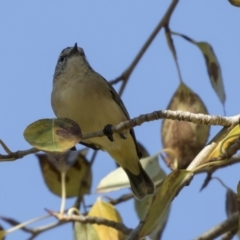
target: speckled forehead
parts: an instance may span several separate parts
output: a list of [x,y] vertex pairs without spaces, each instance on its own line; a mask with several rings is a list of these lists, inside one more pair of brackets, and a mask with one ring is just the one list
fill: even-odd
[[[66,55],[65,56],[69,54],[73,47],[68,47],[64,49],[63,49],[61,53],[60,52],[60,56]],[[81,55],[85,55],[83,49],[79,47],[78,48],[79,54]]]

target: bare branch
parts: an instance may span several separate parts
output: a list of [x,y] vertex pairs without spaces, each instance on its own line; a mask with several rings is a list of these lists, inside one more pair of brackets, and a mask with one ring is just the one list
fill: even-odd
[[[161,111],[155,111],[151,113],[147,114],[141,115],[140,116],[121,123],[112,127],[112,132],[121,132],[124,130],[132,128],[136,126],[140,126],[142,123],[161,119],[169,119],[174,120],[191,122],[196,124],[215,125],[219,125],[227,127],[234,125],[239,123],[240,114],[232,117],[225,117],[213,115],[201,114],[199,113],[197,114],[185,111],[159,110]],[[95,137],[100,137],[104,136],[103,130],[101,130],[96,132],[88,134],[83,135],[83,140],[84,140]]]
[[[162,119],[169,119],[174,120],[191,122],[196,124],[215,125],[219,125],[227,127],[232,126],[239,123],[240,114],[232,117],[227,117],[212,115],[201,114],[199,113],[197,114],[185,111],[159,110],[161,111],[155,111],[151,113],[147,114],[141,115],[140,116],[121,123],[112,127],[112,133],[116,132],[118,133],[123,131],[123,130],[132,128],[136,126],[140,126],[142,123]],[[12,152],[8,149],[4,143],[0,139],[0,143],[8,154],[8,155],[0,155],[0,162],[7,161],[13,161],[23,157],[29,154],[35,153],[41,150],[33,148],[27,150]],[[105,135],[102,129],[96,132],[83,135],[82,141],[94,137],[101,137]]]
[[12,152],[2,140],[0,138],[0,144],[6,152],[7,154],[8,152],[8,155],[4,155],[0,154],[0,162],[7,161],[14,161],[18,159],[22,158],[27,155],[30,154],[38,152],[39,150],[35,148],[32,148],[27,150]]
[[87,216],[79,215],[62,215],[58,213],[54,212],[48,211],[52,216],[56,217],[59,221],[64,222],[74,222],[87,223],[94,224],[103,225],[114,228],[115,229],[122,232],[127,235],[131,233],[132,231],[132,229],[128,228],[122,223],[120,223],[102,218],[96,217]]
[[150,45],[157,35],[161,29],[161,28],[167,24],[168,24],[170,18],[178,2],[178,0],[173,0],[171,4],[163,17],[156,27],[143,46],[133,61],[127,69],[118,77],[114,80],[109,82],[113,84],[118,82],[123,79],[123,83],[119,91],[119,95],[121,96],[125,88],[129,78],[131,74],[135,68],[139,61],[142,57]]
[[133,193],[129,193],[124,195],[123,195],[116,199],[112,199],[112,198],[105,196],[107,197],[104,197],[108,199],[110,204],[115,205],[116,205],[123,202],[127,201],[133,198],[134,197]]
[[226,220],[212,228],[206,232],[202,234],[196,238],[194,239],[197,240],[211,240],[216,238],[227,232],[232,231],[236,229],[238,229],[238,218],[239,212],[235,213],[230,217]]

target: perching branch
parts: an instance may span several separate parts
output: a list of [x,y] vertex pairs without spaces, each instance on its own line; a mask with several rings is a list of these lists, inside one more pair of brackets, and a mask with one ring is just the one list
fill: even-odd
[[132,229],[128,228],[122,223],[120,223],[102,218],[96,217],[87,216],[79,215],[62,215],[58,213],[54,212],[48,211],[52,216],[56,217],[59,221],[64,222],[74,222],[87,223],[94,224],[103,225],[114,228],[115,229],[122,232],[126,235],[130,234],[132,231]]
[[216,238],[227,232],[237,229],[238,229],[238,217],[239,213],[237,212],[230,217],[226,220],[219,224],[215,226],[206,232],[202,234],[196,238],[194,239],[197,240],[211,240]]
[[[111,127],[112,133],[116,132],[118,133],[124,130],[132,128],[136,126],[140,126],[143,123],[161,119],[169,119],[174,120],[191,122],[196,124],[215,125],[219,125],[227,127],[235,125],[239,123],[240,115],[229,117],[220,116],[203,114],[198,113],[198,114],[185,111],[159,110],[161,111],[156,111],[148,114],[144,114],[137,117],[121,123]],[[29,154],[35,153],[39,151],[38,149],[34,148],[22,151],[11,152],[5,144],[0,139],[0,143],[4,149],[9,155],[4,155],[0,154],[0,162],[5,161],[13,161],[23,157]],[[101,137],[105,135],[103,130],[99,130],[99,131],[83,135],[82,141],[94,137]]]
[[[174,120],[191,122],[196,124],[213,125],[220,125],[226,127],[227,127],[238,124],[240,120],[240,115],[238,115],[231,117],[224,117],[220,116],[203,114],[199,113],[193,113],[185,111],[159,110],[161,111],[155,111],[151,113],[147,114],[141,115],[140,116],[121,123],[112,127],[112,133],[116,132],[118,133],[123,131],[124,130],[132,128],[136,126],[140,126],[142,123],[161,119],[169,119]],[[100,137],[104,136],[104,134],[103,130],[101,130],[96,132],[83,135],[83,140],[84,140],[95,137]]]

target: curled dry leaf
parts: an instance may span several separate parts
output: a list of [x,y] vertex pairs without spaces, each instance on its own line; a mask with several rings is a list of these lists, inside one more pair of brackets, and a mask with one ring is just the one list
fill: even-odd
[[[176,169],[176,164],[178,169],[186,168],[203,147],[205,145],[209,135],[209,126],[203,125],[199,125],[188,122],[168,120],[169,119],[164,119],[162,123],[161,136],[164,149],[168,149],[167,153],[167,163],[172,169]],[[171,110],[177,110],[188,111],[194,113],[201,113],[208,114],[206,107],[199,96],[183,83],[181,83],[176,91],[173,96],[167,108]]]
[[[82,196],[85,194],[89,194],[90,192],[92,181],[92,175],[91,168],[88,162],[85,157],[85,151],[74,152],[75,159],[72,158],[72,156],[66,155],[65,164],[69,167],[64,167],[64,169],[67,169],[66,174],[66,197]],[[42,174],[45,182],[50,191],[55,194],[61,197],[61,168],[58,168],[47,154],[36,154],[37,158],[38,158]]]

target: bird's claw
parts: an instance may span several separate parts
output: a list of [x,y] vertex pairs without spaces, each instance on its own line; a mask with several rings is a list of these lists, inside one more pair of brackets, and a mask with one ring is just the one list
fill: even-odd
[[104,133],[108,138],[112,143],[114,141],[113,137],[112,126],[111,124],[107,124],[104,128],[103,131]]

